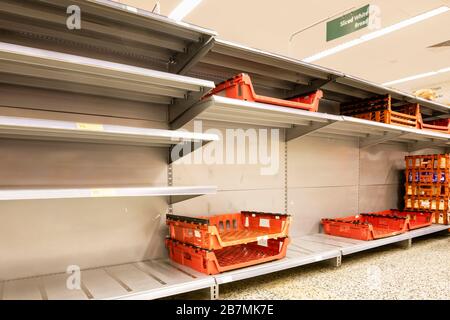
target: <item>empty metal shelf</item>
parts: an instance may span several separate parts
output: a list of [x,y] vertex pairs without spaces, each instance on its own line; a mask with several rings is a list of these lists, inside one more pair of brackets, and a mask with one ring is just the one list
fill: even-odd
[[0,189],[0,201],[17,200],[55,199],[84,198],[138,197],[160,197],[162,196],[169,197],[169,203],[175,203],[203,195],[216,193],[217,187],[211,186],[188,186],[184,187],[144,187],[112,188],[89,188],[67,189],[8,189],[10,190]]
[[2,293],[1,300],[77,300],[106,299],[126,299],[143,300],[154,299],[206,288],[213,286],[215,282],[213,278],[190,270],[185,270],[173,265],[167,260],[153,260],[149,261],[97,268],[81,271],[80,288],[69,289],[73,284],[67,285],[70,275],[65,273],[1,282],[0,287]]

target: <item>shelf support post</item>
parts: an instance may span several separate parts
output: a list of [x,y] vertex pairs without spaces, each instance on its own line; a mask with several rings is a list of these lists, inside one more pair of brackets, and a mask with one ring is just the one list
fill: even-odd
[[219,298],[219,284],[215,283],[217,284],[212,285],[210,288],[210,299],[213,300],[218,300]]
[[337,268],[341,266],[342,262],[342,256],[340,253],[340,255],[334,258],[329,259],[328,261],[331,266]]
[[397,245],[404,249],[410,249],[412,246],[412,238],[409,238],[409,239],[398,242]]

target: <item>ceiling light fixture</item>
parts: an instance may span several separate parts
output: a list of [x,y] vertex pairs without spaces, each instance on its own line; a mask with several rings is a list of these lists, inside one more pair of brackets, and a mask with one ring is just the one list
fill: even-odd
[[419,74],[411,76],[396,80],[384,83],[382,84],[385,86],[390,86],[392,85],[401,83],[415,80],[423,78],[429,77],[448,72],[450,72],[450,67],[446,68],[444,68],[437,71],[433,71]]
[[385,35],[417,23],[433,17],[446,12],[450,11],[450,8],[447,6],[442,6],[438,8],[419,15],[402,21],[393,25],[364,35],[360,37],[350,41],[324,51],[318,53],[304,59],[302,60],[305,62],[313,62],[325,57],[329,56],[344,50],[374,39],[378,38]]
[[178,21],[180,21],[192,11],[195,7],[199,5],[202,0],[184,0],[170,13],[169,18]]

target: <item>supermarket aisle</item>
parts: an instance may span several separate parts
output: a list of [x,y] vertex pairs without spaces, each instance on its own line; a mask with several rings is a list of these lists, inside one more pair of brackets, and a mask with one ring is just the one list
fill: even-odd
[[[345,257],[342,266],[336,269],[323,264],[315,264],[225,285],[220,286],[220,299],[450,299],[450,235],[443,233],[415,239],[412,248],[407,250],[391,245]],[[197,299],[205,297],[198,292],[179,296],[176,298]]]

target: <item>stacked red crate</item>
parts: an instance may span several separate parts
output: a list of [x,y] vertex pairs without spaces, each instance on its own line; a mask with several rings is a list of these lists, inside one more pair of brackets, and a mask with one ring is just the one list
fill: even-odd
[[170,238],[166,239],[166,245],[169,251],[169,255],[172,260],[206,274],[214,274],[283,258],[285,257],[287,248],[289,242],[288,233],[290,222],[290,216],[282,214],[243,211],[239,213],[194,217],[168,215],[166,222],[169,227]]

